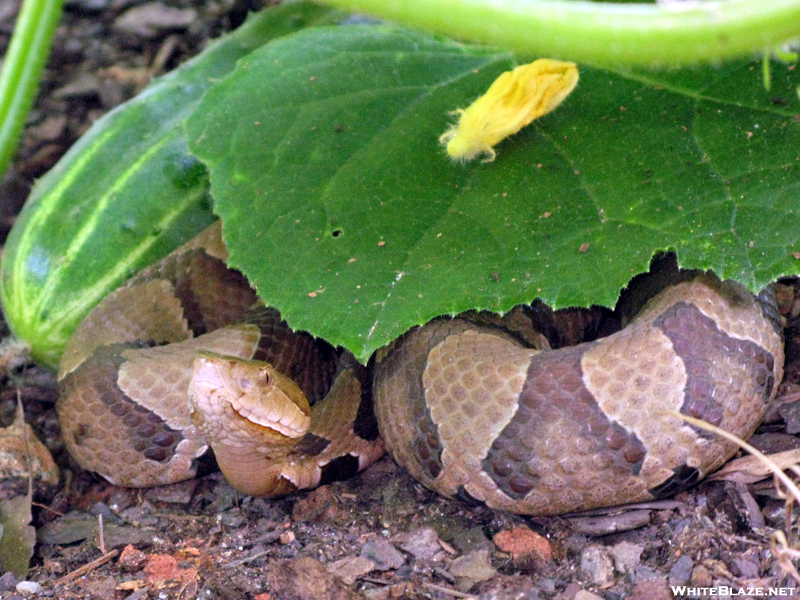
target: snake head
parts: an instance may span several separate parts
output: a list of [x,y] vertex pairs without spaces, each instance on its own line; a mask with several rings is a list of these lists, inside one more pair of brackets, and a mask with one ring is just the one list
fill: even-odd
[[311,410],[308,400],[297,384],[267,363],[200,351],[192,361],[192,375],[188,390],[193,422],[211,441],[238,447],[248,444],[271,446],[291,446],[309,430]]

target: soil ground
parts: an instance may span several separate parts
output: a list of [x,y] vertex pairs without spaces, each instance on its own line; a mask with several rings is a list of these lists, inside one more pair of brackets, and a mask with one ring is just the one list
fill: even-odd
[[[18,393],[24,402],[28,419],[62,468],[60,489],[33,509],[38,542],[27,580],[41,585],[37,597],[72,599],[207,599],[451,598],[588,600],[592,598],[657,600],[672,597],[671,586],[754,588],[784,587],[783,595],[792,596],[796,585],[770,547],[770,536],[786,528],[786,508],[770,484],[707,482],[670,500],[571,518],[531,519],[444,499],[420,487],[388,457],[353,479],[277,501],[240,497],[215,473],[193,482],[144,491],[116,488],[74,468],[64,450],[53,408],[56,392],[53,374],[27,363],[9,372],[0,391],[0,415],[5,426],[12,421]],[[137,93],[151,77],[160,75],[202,49],[208,40],[240,24],[248,10],[262,7],[239,0],[68,0],[41,91],[12,170],[0,185],[0,235],[4,238],[35,179],[45,173],[97,117]],[[793,400],[799,397],[796,352],[790,344],[788,374],[772,419],[756,436],[759,447],[781,450],[797,446]],[[20,1],[0,0],[0,53],[5,49]],[[9,573],[0,578],[0,598],[19,598],[15,579]]]

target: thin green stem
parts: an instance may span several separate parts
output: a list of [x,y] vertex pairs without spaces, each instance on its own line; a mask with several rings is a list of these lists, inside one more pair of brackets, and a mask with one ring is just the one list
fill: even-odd
[[46,62],[57,22],[61,13],[63,0],[24,0],[0,74],[0,177],[13,157],[28,112],[35,98],[43,68]]
[[800,0],[674,0],[657,4],[635,4],[592,2],[577,0],[316,0],[322,3],[403,23],[462,39],[496,45],[524,54],[543,55],[597,64],[630,65],[680,65],[720,60],[759,52],[797,38],[800,34]]

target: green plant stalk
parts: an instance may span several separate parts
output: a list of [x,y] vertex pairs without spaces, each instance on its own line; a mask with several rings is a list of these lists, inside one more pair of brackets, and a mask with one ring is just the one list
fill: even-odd
[[47,60],[54,33],[62,10],[63,0],[24,0],[0,73],[0,177],[4,173],[7,166],[13,157],[28,112],[34,101],[38,87],[42,70]]
[[729,0],[693,2],[674,1],[670,5],[602,3],[571,0],[318,0],[322,3],[418,27],[461,39],[497,45],[522,54],[556,57],[600,65],[651,66],[674,66],[721,60],[756,53],[798,38],[800,31],[800,0]]

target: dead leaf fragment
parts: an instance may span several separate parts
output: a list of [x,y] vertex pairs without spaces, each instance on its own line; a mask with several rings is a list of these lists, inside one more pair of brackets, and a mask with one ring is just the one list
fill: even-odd
[[35,529],[30,524],[32,519],[31,508],[31,493],[26,495],[0,501],[0,571],[5,572],[10,571],[20,580],[24,579],[27,572],[30,560],[33,555],[36,538]]
[[360,556],[344,558],[326,565],[327,571],[340,578],[345,584],[350,585],[363,576],[375,569],[375,563],[367,558]]
[[[751,484],[772,476],[772,470],[757,457],[748,455],[729,462],[718,471],[708,477],[707,480],[726,481],[747,484]],[[800,465],[800,449],[793,449],[768,455],[766,456],[782,470],[786,470],[792,467]]]
[[0,428],[0,483],[0,498],[27,493],[29,476],[33,478],[35,487],[40,491],[58,484],[59,472],[49,451],[44,444],[37,439],[31,427],[25,422],[21,404],[18,404],[16,419],[8,428]]
[[[38,441],[29,425],[25,423],[22,405],[18,401],[15,421],[8,428],[0,429],[0,479],[5,479],[0,500],[0,571],[5,572],[10,571],[19,579],[24,579],[31,559],[33,555],[36,538],[35,528],[30,525],[32,518],[33,480],[55,486],[58,482],[58,471],[48,450]],[[6,487],[6,482],[12,485]]]

